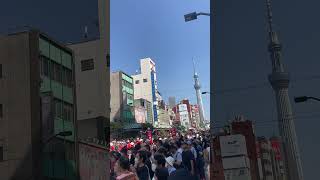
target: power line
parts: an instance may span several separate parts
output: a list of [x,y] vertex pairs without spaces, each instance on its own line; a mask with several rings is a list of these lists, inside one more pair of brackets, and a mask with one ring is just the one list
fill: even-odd
[[[293,116],[294,120],[295,121],[299,121],[306,120],[311,121],[316,120],[320,120],[320,115],[320,113],[313,113],[315,114],[307,115],[297,116]],[[279,123],[278,119],[272,119],[274,120],[262,121],[252,121],[253,125],[256,127],[261,127],[266,126],[271,127],[269,126],[274,126]],[[219,129],[227,126],[227,124],[223,125],[224,124],[219,124],[219,123],[225,123],[221,121],[217,121],[220,122],[216,124],[218,124],[220,125],[212,127],[215,129],[219,128]],[[319,119],[315,119],[318,118],[319,118]],[[266,125],[269,124],[271,125]]]
[[[271,88],[271,86],[269,82],[263,82],[265,83],[254,84],[242,87],[237,87],[222,89],[214,90],[215,94],[221,94],[238,92],[245,91],[253,89],[270,88]],[[320,75],[310,75],[312,76],[307,76],[294,79],[291,80],[291,84],[289,85],[293,85],[303,81],[318,80],[320,80]],[[177,92],[181,93],[184,92],[188,92],[194,90],[193,88],[183,88],[179,89],[169,88],[171,89],[160,90],[163,92]]]

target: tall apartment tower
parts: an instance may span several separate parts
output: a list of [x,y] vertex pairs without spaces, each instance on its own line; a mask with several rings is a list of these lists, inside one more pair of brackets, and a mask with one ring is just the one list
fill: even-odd
[[269,36],[270,40],[269,49],[272,65],[272,72],[269,76],[269,80],[274,90],[275,94],[278,116],[278,121],[280,134],[282,138],[284,153],[285,151],[287,169],[288,175],[288,179],[293,180],[303,180],[303,174],[300,156],[295,127],[288,91],[289,81],[290,81],[289,74],[285,70],[283,65],[281,61],[281,45],[279,41],[276,33],[273,29],[272,17],[271,8],[271,0],[266,0],[268,13]]
[[[2,67],[0,78],[0,180],[23,179],[60,179],[64,177],[71,180],[77,179],[77,138],[75,84],[74,77],[74,58],[71,50],[63,45],[36,30],[32,29],[0,37],[0,67]],[[71,131],[72,135],[65,137],[59,136],[53,137],[64,131]],[[61,159],[64,155],[65,159]]]
[[155,62],[151,59],[150,58],[140,59],[140,74],[138,74],[132,75],[134,82],[134,87],[135,91],[134,95],[134,99],[145,99],[150,102],[152,103],[153,121],[152,119],[153,125],[157,125],[158,123],[158,112],[159,106],[158,102],[160,101],[160,97],[161,97],[158,91],[157,81],[156,70],[156,66]]
[[169,103],[169,106],[171,109],[176,106],[176,98],[172,96],[171,95],[168,99]]
[[77,95],[77,106],[78,110],[77,115],[78,116],[79,138],[83,139],[90,138],[97,138],[101,140],[106,140],[109,136],[110,110],[110,0],[98,0],[99,30],[100,34],[98,38],[92,39],[85,39],[79,42],[70,44],[69,47],[73,50],[75,58],[76,87]]

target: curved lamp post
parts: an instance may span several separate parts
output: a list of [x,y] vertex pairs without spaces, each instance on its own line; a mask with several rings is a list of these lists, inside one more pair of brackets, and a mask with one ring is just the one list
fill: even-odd
[[300,97],[295,97],[294,99],[295,103],[299,103],[308,101],[309,99],[317,101],[320,101],[320,98],[305,96],[298,96]]
[[197,19],[197,18],[199,15],[210,16],[210,13],[206,13],[200,12],[201,13],[194,12],[184,15],[185,22],[187,22]]

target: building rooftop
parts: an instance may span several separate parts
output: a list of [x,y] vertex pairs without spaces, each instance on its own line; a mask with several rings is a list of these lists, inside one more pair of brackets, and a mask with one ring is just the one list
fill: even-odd
[[49,36],[49,35],[42,31],[36,28],[28,26],[21,26],[23,27],[18,27],[14,29],[6,34],[8,36],[13,36],[26,33],[35,32],[40,34],[40,36],[47,40],[51,43],[61,48],[66,50],[70,53],[74,52],[64,44],[60,42]]

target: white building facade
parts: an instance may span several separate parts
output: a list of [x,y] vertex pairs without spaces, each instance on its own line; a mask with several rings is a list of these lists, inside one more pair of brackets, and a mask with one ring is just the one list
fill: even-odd
[[135,92],[134,97],[134,99],[145,99],[150,102],[151,102],[152,106],[152,111],[153,115],[152,124],[157,126],[158,124],[158,115],[159,113],[158,102],[162,99],[160,94],[158,91],[157,79],[156,72],[156,66],[154,61],[150,58],[140,59],[140,74],[133,75],[134,87]]

